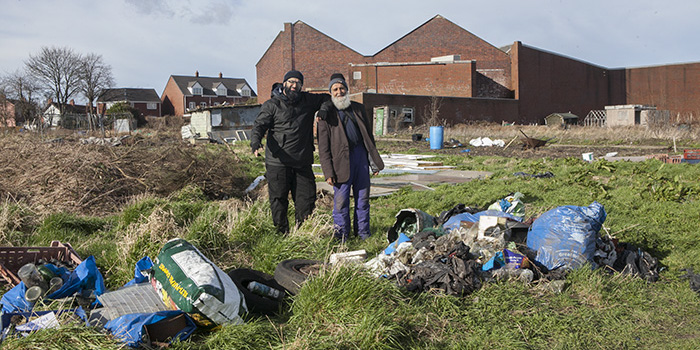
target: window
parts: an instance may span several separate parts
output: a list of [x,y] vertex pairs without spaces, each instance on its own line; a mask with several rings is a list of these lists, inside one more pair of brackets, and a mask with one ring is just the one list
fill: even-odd
[[157,108],[157,103],[147,103],[147,109],[150,110],[156,110]]
[[195,109],[196,107],[196,106],[195,102],[189,102],[188,109]]
[[201,102],[200,105],[202,108],[206,108],[207,107],[207,103],[205,102]]
[[192,93],[195,95],[202,95],[203,92],[201,87],[196,86],[192,88]]
[[358,80],[361,79],[362,76],[361,71],[357,71],[353,72],[353,78],[354,80]]
[[241,96],[247,97],[249,97],[251,96],[251,92],[250,88],[246,85],[245,85],[240,89],[238,91]]
[[404,118],[403,122],[410,123],[414,122],[413,111],[414,113],[413,108],[402,108],[402,114],[404,117]]
[[222,96],[226,96],[227,94],[227,90],[225,86],[221,85],[220,84],[216,91],[217,95]]
[[211,125],[214,127],[221,126],[222,124],[222,117],[221,110],[213,110],[211,114]]

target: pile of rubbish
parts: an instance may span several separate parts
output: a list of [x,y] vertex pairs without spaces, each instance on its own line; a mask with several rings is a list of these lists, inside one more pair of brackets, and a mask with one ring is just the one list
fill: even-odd
[[[240,268],[225,273],[186,240],[178,238],[165,243],[155,259],[145,256],[135,264],[133,279],[118,290],[108,291],[92,255],[83,261],[68,243],[53,242],[51,247],[0,247],[0,274],[14,287],[1,297],[0,333],[2,338],[25,336],[40,329],[55,328],[68,323],[95,327],[132,347],[166,346],[174,340],[185,340],[196,330],[215,330],[225,324],[242,324],[247,312],[269,315],[280,311],[288,296],[296,294],[304,281],[325,266],[322,261],[294,259],[279,262],[273,277],[256,270]],[[435,217],[416,208],[403,209],[396,214],[396,220],[387,233],[389,246],[369,262],[365,251],[335,253],[330,256],[328,264],[351,263],[361,264],[379,278],[389,278],[408,290],[416,292],[439,291],[456,296],[464,296],[480,289],[485,282],[510,280],[544,285],[555,291],[562,291],[567,272],[586,266],[603,267],[609,271],[637,276],[651,282],[658,280],[658,261],[647,252],[599,233],[607,215],[602,204],[595,202],[586,207],[559,206],[533,219],[525,220],[525,205],[522,193],[512,193],[490,205],[485,211],[459,204]],[[700,286],[700,276],[687,272],[692,285]]]
[[607,215],[602,204],[595,202],[587,207],[563,206],[555,208],[534,219],[524,221],[525,207],[522,193],[513,193],[494,203],[486,210],[473,209],[460,204],[436,217],[414,208],[402,209],[396,216],[396,221],[387,234],[389,245],[383,252],[365,263],[365,267],[379,277],[389,278],[411,291],[441,291],[449,295],[463,296],[479,289],[483,284],[492,281],[514,280],[526,283],[546,283],[561,292],[567,272],[589,265],[593,268],[604,267],[609,271],[637,276],[651,282],[658,280],[658,260],[643,250],[599,233]]
[[[214,330],[225,324],[242,324],[244,314],[250,311],[264,313],[278,312],[280,303],[290,292],[262,272],[246,269],[236,269],[227,274],[208,259],[193,245],[182,239],[174,239],[164,244],[155,260],[147,256],[136,262],[133,279],[118,290],[108,291],[92,256],[82,261],[69,245],[59,243],[55,246],[0,249],[2,274],[14,287],[1,297],[2,311],[0,327],[2,338],[25,336],[40,329],[55,328],[67,324],[79,324],[97,328],[132,347],[166,346],[174,340],[186,340],[196,329]],[[7,267],[15,261],[23,265],[17,269]],[[80,264],[68,264],[58,261],[67,259]],[[59,310],[42,311],[57,306]],[[54,254],[52,259],[45,259]]]

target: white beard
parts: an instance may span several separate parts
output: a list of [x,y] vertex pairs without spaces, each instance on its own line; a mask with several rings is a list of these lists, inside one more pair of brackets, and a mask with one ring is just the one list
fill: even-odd
[[336,97],[332,96],[331,98],[333,103],[338,110],[342,110],[346,109],[351,105],[351,101],[349,97],[350,96],[346,94],[345,96],[340,97]]

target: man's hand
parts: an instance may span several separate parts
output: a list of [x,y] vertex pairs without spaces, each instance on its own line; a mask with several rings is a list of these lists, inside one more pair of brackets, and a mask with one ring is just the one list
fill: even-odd
[[331,177],[330,177],[326,179],[326,181],[329,185],[334,186],[335,182],[333,178]]
[[374,176],[375,176],[379,174],[379,171],[376,171],[371,174]]
[[317,114],[317,119],[321,120],[325,120],[327,115],[332,108],[334,107],[332,101],[325,101],[320,107],[320,108]]
[[261,150],[264,148],[260,147],[262,148],[259,148],[253,151],[254,156],[257,157],[258,157],[261,152]]

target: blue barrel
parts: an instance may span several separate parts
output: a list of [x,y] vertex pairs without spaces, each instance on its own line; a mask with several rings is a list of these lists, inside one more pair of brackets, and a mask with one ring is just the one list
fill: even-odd
[[431,126],[430,129],[430,148],[433,149],[442,149],[443,143],[443,127],[441,126]]

